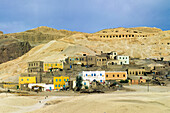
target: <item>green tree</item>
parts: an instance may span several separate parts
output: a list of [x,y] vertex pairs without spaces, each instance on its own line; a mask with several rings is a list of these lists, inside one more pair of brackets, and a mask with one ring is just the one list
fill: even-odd
[[76,83],[77,91],[81,91],[80,90],[82,87],[82,82],[83,80],[81,76],[77,76],[76,79]]

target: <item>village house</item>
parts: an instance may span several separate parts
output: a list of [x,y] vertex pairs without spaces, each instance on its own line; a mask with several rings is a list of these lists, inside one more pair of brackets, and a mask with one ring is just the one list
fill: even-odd
[[92,82],[94,80],[99,81],[97,82],[104,83],[105,81],[105,71],[84,71],[83,70],[82,75],[83,80],[87,81],[85,80]]
[[96,59],[96,66],[102,66],[107,65],[107,57],[97,56]]
[[[69,80],[69,85],[70,89],[74,89],[76,86],[76,80],[71,80],[70,82]],[[86,85],[88,88],[90,85],[90,81],[84,80],[82,82],[82,89],[85,89]]]
[[128,64],[129,64],[129,56],[122,56],[118,55],[117,57],[116,55],[116,59],[119,61],[119,65]]
[[54,90],[54,84],[38,83],[29,83],[28,86],[29,89],[34,90],[36,90],[33,88],[37,87],[35,88],[42,88],[41,91],[50,91]]
[[137,84],[135,85],[140,84],[148,82],[146,81],[152,78],[151,77],[145,76],[130,76],[129,78],[131,82],[132,86],[133,85]]
[[103,51],[101,51],[101,56],[104,57],[108,57],[106,58],[111,60],[112,59],[116,59],[117,53],[118,52],[112,51],[108,53],[103,53]]
[[75,56],[73,57],[68,57],[66,60],[67,63],[70,64],[76,64],[87,65],[87,61],[86,56]]
[[34,61],[32,62],[28,62],[28,75],[26,76],[31,77],[37,76],[36,77],[36,81],[39,83],[43,82],[42,81],[42,72],[44,72],[43,67],[43,61]]
[[63,69],[64,67],[64,66],[63,62],[44,62],[44,66],[43,67],[45,72],[50,71],[57,71],[59,69]]
[[143,76],[145,72],[145,69],[141,69],[132,68],[128,69],[128,75],[131,76]]
[[61,76],[59,77],[54,77],[53,80],[54,88],[55,90],[59,90],[65,88],[66,88],[66,83],[65,82],[69,81],[69,77],[65,77]]
[[35,76],[33,77],[19,77],[19,88],[22,89],[24,88],[22,87],[28,87],[26,86],[30,83],[36,83],[36,77]]
[[105,74],[105,79],[106,81],[115,80],[115,81],[126,80],[127,78],[127,72],[125,71],[106,71]]

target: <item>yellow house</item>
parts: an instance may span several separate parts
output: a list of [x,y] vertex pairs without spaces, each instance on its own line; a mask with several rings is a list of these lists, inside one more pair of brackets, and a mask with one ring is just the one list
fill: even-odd
[[69,77],[65,77],[61,76],[62,77],[54,77],[53,79],[54,89],[58,89],[65,88],[65,82],[68,81],[69,81]]
[[35,76],[33,77],[19,77],[19,87],[22,83],[23,84],[36,83],[36,77]]
[[50,71],[58,69],[63,69],[64,67],[63,62],[55,63],[57,62],[47,62],[45,63],[44,64],[44,71],[48,71],[52,70]]

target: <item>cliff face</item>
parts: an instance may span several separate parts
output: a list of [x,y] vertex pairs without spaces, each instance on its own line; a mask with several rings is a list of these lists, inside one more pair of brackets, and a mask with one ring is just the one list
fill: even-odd
[[28,52],[31,48],[30,44],[27,42],[21,42],[16,40],[8,39],[0,39],[0,64],[6,62],[17,58]]

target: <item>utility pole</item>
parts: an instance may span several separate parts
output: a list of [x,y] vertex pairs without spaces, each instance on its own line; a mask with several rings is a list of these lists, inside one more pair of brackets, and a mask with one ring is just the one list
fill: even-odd
[[149,91],[149,84],[150,80],[148,80],[148,93]]

